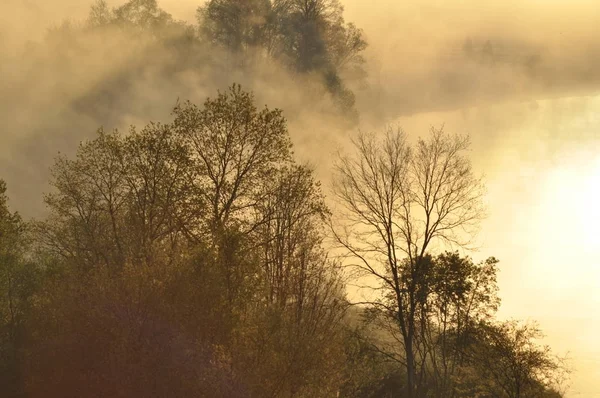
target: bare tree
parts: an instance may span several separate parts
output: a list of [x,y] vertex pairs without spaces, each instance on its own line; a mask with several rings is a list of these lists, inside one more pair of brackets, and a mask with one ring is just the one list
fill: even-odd
[[426,277],[431,262],[428,254],[435,244],[446,243],[462,246],[468,244],[483,213],[482,199],[483,187],[481,180],[474,176],[470,162],[464,153],[469,147],[468,137],[447,134],[441,129],[432,128],[428,139],[419,139],[414,147],[409,146],[403,131],[390,129],[381,137],[361,133],[353,142],[355,151],[354,156],[340,156],[336,169],[334,192],[339,205],[339,214],[346,224],[343,228],[333,227],[334,237],[345,253],[350,266],[362,275],[370,275],[380,282],[380,297],[370,303],[382,308],[396,319],[402,339],[407,377],[407,391],[409,398],[421,395],[427,351],[419,347],[419,337],[426,332],[424,325],[426,318],[423,309],[428,296]]

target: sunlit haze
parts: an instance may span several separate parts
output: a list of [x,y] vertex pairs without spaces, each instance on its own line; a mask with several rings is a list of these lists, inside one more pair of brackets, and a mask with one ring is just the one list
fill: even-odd
[[[472,257],[478,261],[494,255],[499,262],[500,318],[537,320],[546,337],[543,341],[561,356],[567,356],[572,371],[566,397],[600,398],[600,266],[600,48],[598,3],[592,0],[570,1],[515,0],[503,1],[452,1],[343,0],[346,20],[363,29],[369,46],[365,53],[367,78],[351,87],[356,96],[357,125],[342,125],[326,106],[313,103],[303,80],[286,81],[286,72],[265,70],[257,80],[242,76],[240,81],[256,92],[259,102],[283,108],[297,155],[315,166],[317,175],[329,188],[333,155],[358,131],[383,131],[388,126],[401,126],[410,138],[425,136],[431,126],[471,136],[470,156],[475,172],[483,176],[486,186],[487,219],[483,220]],[[167,119],[178,98],[200,100],[231,83],[224,72],[212,81],[203,81],[203,74],[181,73],[174,81],[154,80],[151,72],[126,87],[132,94],[121,115],[107,104],[100,104],[91,115],[77,112],[87,98],[84,94],[102,82],[101,76],[108,76],[136,57],[134,48],[91,55],[68,77],[47,53],[28,60],[25,48],[42,39],[47,29],[66,19],[77,21],[86,18],[91,0],[2,0],[0,10],[0,178],[6,179],[11,206],[26,216],[43,217],[42,193],[47,191],[48,169],[58,151],[73,155],[80,140],[91,136],[98,126],[126,128],[128,124]],[[194,21],[199,0],[159,0],[159,5],[180,20]],[[67,129],[67,118],[80,135]],[[123,3],[119,0],[107,1],[112,7]],[[81,101],[71,108],[69,100]]]

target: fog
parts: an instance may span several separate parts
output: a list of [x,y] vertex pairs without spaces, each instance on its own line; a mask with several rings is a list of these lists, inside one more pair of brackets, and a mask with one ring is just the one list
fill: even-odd
[[[194,54],[183,54],[173,45],[169,47],[143,37],[134,37],[117,29],[99,32],[77,30],[85,22],[91,2],[65,2],[49,5],[40,1],[25,3],[17,1],[1,5],[3,43],[4,51],[0,54],[1,82],[0,117],[4,122],[2,126],[3,145],[0,151],[0,167],[11,190],[11,197],[25,216],[43,215],[42,192],[47,190],[48,168],[59,151],[71,155],[81,140],[92,137],[99,126],[109,130],[116,128],[126,130],[131,124],[142,126],[151,121],[168,121],[172,109],[178,101],[190,100],[199,103],[236,82],[255,93],[258,105],[282,108],[295,134],[298,154],[314,164],[320,163],[318,157],[309,159],[303,155],[331,145],[324,144],[351,125],[335,108],[320,81],[310,76],[291,75],[285,68],[273,62],[263,59],[249,66],[237,67],[232,57],[214,48],[197,48]],[[192,8],[190,12],[193,20],[196,11]]]
[[596,205],[600,196],[600,152],[598,80],[599,43],[592,29],[599,21],[592,2],[509,2],[461,2],[452,6],[436,2],[420,2],[415,6],[394,6],[375,1],[367,14],[359,2],[347,3],[348,18],[357,21],[368,33],[377,65],[371,75],[381,82],[380,104],[386,118],[397,113],[397,120],[408,132],[422,133],[427,126],[444,123],[447,129],[471,134],[474,144],[472,155],[477,168],[484,172],[488,186],[489,217],[482,227],[480,255],[494,254],[502,261],[500,280],[503,316],[538,319],[547,334],[547,342],[560,352],[568,352],[574,369],[568,396],[600,397],[600,346],[594,336],[600,321],[596,309],[599,303],[600,235],[597,228],[600,215]]
[[[142,125],[151,120],[168,120],[171,107],[181,98],[199,102],[235,81],[255,91],[259,103],[282,108],[290,121],[290,131],[300,157],[314,164],[320,177],[327,182],[331,154],[358,130],[379,130],[389,124],[399,124],[413,137],[426,133],[430,125],[445,125],[446,130],[471,134],[474,168],[485,175],[489,216],[482,226],[479,249],[473,257],[496,256],[501,262],[500,286],[503,317],[538,319],[548,341],[559,354],[569,353],[574,371],[568,396],[600,397],[600,345],[595,336],[600,324],[596,309],[600,301],[600,212],[597,207],[600,197],[600,45],[595,28],[600,21],[594,1],[464,1],[449,3],[432,0],[400,3],[392,0],[344,0],[346,19],[364,29],[369,45],[366,55],[368,78],[352,86],[356,96],[359,121],[355,124],[335,112],[332,102],[313,78],[292,76],[276,63],[265,63],[250,70],[230,68],[227,56],[205,58],[201,50],[194,56],[202,67],[167,72],[174,55],[168,50],[125,40],[121,35],[73,37],[77,51],[65,51],[46,37],[46,30],[69,18],[75,24],[86,17],[91,1],[4,0],[0,6],[0,176],[7,181],[13,206],[27,216],[43,216],[42,194],[47,189],[48,169],[59,151],[73,154],[80,140],[91,137],[98,126],[125,128],[130,124]],[[159,5],[179,19],[193,20],[198,0],[162,0]]]

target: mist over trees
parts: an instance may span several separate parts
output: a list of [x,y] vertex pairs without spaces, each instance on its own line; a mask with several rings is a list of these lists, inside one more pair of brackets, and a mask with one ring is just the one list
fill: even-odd
[[[494,256],[478,262],[466,255],[486,210],[483,205],[485,186],[468,159],[469,138],[434,128],[412,145],[401,129],[356,136],[350,151],[337,157],[331,193],[322,187],[313,168],[297,159],[288,129],[288,110],[263,105],[252,92],[228,81],[229,88],[212,93],[201,103],[173,99],[169,121],[130,127],[129,131],[98,129],[94,137],[81,141],[74,154],[59,154],[50,169],[49,190],[43,199],[48,213],[38,220],[26,220],[9,208],[6,184],[0,178],[0,392],[6,397],[421,397],[559,397],[566,370],[562,360],[538,340],[543,336],[535,324],[496,319],[500,301],[496,280],[499,262]],[[176,21],[153,0],[131,0],[113,9],[101,0],[93,4],[87,22],[65,24],[49,32],[45,43],[61,50],[58,59],[84,54],[89,41],[101,40],[118,51],[123,33],[131,40],[129,50],[145,55],[128,67],[104,70],[96,76],[96,89],[79,93],[73,100],[76,111],[112,122],[117,114],[126,113],[131,106],[128,91],[141,81],[131,77],[181,76],[190,70],[202,70],[204,78],[256,73],[271,62],[283,65],[290,77],[307,76],[317,81],[344,117],[355,123],[354,95],[346,83],[363,78],[365,40],[359,27],[345,21],[339,0],[210,0],[197,9],[197,25]],[[154,64],[145,62],[150,54],[173,57]],[[367,299],[360,298],[355,286],[370,291]]]
[[[315,75],[337,104],[338,111],[353,118],[357,117],[354,105],[354,94],[346,86],[345,79],[360,79],[364,76],[362,52],[368,47],[362,31],[352,23],[346,24],[343,17],[343,7],[338,0],[251,0],[210,0],[197,9],[197,25],[174,20],[168,13],[160,8],[155,0],[132,0],[116,8],[110,8],[104,0],[98,0],[92,7],[87,21],[80,29],[89,30],[116,29],[123,30],[136,37],[155,40],[155,45],[166,47],[175,59],[171,67],[182,70],[189,68],[202,68],[200,63],[225,61],[227,69],[251,70],[264,64],[265,60],[271,60],[281,64],[292,73]],[[212,49],[224,51],[224,56],[217,52],[211,55]]]
[[[475,383],[468,375],[481,367],[470,350],[478,351],[477,341],[495,346],[496,342],[487,331],[499,331],[509,341],[515,333],[529,341],[536,335],[511,324],[496,325],[493,320],[499,304],[496,282],[497,260],[492,257],[478,264],[456,251],[432,255],[449,245],[456,248],[466,248],[485,212],[482,202],[484,187],[481,179],[475,176],[465,152],[469,147],[468,137],[448,134],[441,129],[432,128],[427,139],[420,138],[415,145],[409,145],[403,131],[390,129],[381,135],[360,134],[353,142],[354,154],[341,156],[335,168],[333,193],[338,204],[341,223],[332,225],[334,241],[342,252],[348,266],[356,277],[369,277],[374,280],[372,300],[362,303],[368,305],[369,321],[387,333],[386,340],[369,342],[375,350],[405,369],[405,383],[401,389],[406,397],[505,396],[498,392],[498,385],[510,396],[534,396],[531,390],[524,391],[522,383],[507,375],[508,381],[480,385],[488,376],[477,378]],[[515,372],[528,380],[526,384],[544,393],[553,377],[537,376],[546,360],[550,370],[557,370],[561,366],[545,350],[535,348],[533,356],[540,354],[539,369],[532,373],[521,369]],[[513,367],[502,363],[502,371]],[[518,344],[510,345],[511,349],[519,350]],[[499,360],[488,352],[488,359]],[[510,357],[519,353],[511,352]]]
[[[327,210],[311,169],[293,161],[285,120],[279,110],[256,109],[252,95],[235,86],[198,107],[188,102],[176,107],[172,124],[150,124],[139,131],[133,129],[127,134],[99,131],[96,139],[82,143],[75,159],[59,157],[52,171],[53,192],[45,197],[51,215],[31,226],[36,242],[36,260],[31,267],[43,275],[43,281],[28,299],[36,303],[27,314],[26,343],[15,348],[20,361],[14,370],[22,375],[21,394],[28,396],[277,396],[333,394],[343,371],[343,345],[344,289],[338,267],[327,256],[321,243]],[[13,286],[6,288],[8,314],[14,314]],[[19,239],[18,217],[6,213],[15,230],[8,237]],[[6,263],[8,279],[19,268],[11,262]],[[20,325],[12,316],[6,319],[10,331]]]
[[338,100],[343,110],[351,111],[354,105],[354,94],[345,87],[341,74],[348,71],[352,77],[359,77],[364,60],[361,54],[367,44],[360,29],[351,23],[345,24],[343,17],[343,7],[338,0],[264,0],[250,1],[228,0],[212,0],[198,10],[198,21],[203,33],[212,43],[225,47],[235,54],[242,55],[241,63],[247,59],[249,51],[258,51],[281,61],[291,69],[299,73],[316,73],[320,75],[328,89]]
[[[549,350],[536,344],[537,328],[493,320],[499,302],[496,283],[497,259],[491,258],[478,264],[456,252],[433,250],[435,240],[463,242],[456,230],[480,218],[481,181],[473,176],[469,161],[462,155],[469,141],[435,129],[413,149],[399,132],[389,131],[382,141],[362,134],[355,142],[359,152],[340,159],[335,193],[347,211],[332,213],[311,168],[295,162],[284,116],[279,109],[257,108],[252,95],[236,84],[199,106],[187,102],[176,105],[170,124],[152,123],[127,133],[98,131],[96,138],[82,143],[75,157],[58,156],[52,170],[52,191],[44,198],[50,213],[45,220],[26,223],[8,210],[2,184],[0,231],[2,299],[2,362],[5,390],[12,396],[188,396],[359,397],[400,395],[409,397],[490,396],[516,397],[551,396],[562,366]],[[358,303],[345,290],[350,268],[376,276],[381,284],[373,301]],[[343,226],[343,235],[335,224],[332,235],[345,252],[340,255],[325,241],[332,214]]]

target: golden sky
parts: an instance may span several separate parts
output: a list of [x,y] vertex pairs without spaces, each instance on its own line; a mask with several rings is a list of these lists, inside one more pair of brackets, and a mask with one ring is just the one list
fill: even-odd
[[[355,89],[363,130],[380,129],[388,123],[398,123],[412,136],[427,133],[429,126],[445,123],[446,130],[470,134],[473,142],[472,158],[476,169],[485,175],[489,216],[482,226],[479,251],[472,256],[478,260],[494,255],[501,261],[500,292],[503,302],[500,316],[539,320],[548,342],[560,355],[569,352],[574,370],[569,397],[600,397],[600,342],[596,336],[600,326],[600,192],[600,43],[597,32],[600,16],[596,0],[563,1],[555,0],[451,1],[344,0],[347,20],[363,28],[370,44],[368,52],[369,85]],[[48,26],[66,17],[85,18],[90,0],[3,0],[0,9],[0,48],[6,57],[30,39],[38,39]],[[317,125],[299,118],[290,128],[300,154],[316,164],[323,179],[327,178],[330,153],[313,143],[332,129],[326,124]],[[161,0],[159,4],[177,18],[190,19],[200,0]],[[21,76],[23,68],[7,69],[0,77],[0,90],[11,91],[10,74]],[[14,164],[28,160],[26,152],[10,154],[0,148],[0,165],[12,158]],[[23,138],[5,126],[5,148]],[[12,116],[29,121],[18,124],[38,126],[24,110],[21,116],[9,107]],[[291,100],[268,91],[261,96],[287,105]],[[16,186],[21,202],[33,206],[34,201],[26,198],[27,188]],[[26,171],[32,176],[48,165],[40,160]],[[344,140],[344,132],[337,131],[332,140]],[[57,93],[51,85],[46,85],[44,93]],[[78,120],[86,128],[97,121]],[[21,169],[11,169],[16,183]],[[40,110],[46,103],[36,98]],[[53,142],[51,157],[59,145]]]
[[[574,370],[568,397],[600,397],[600,343],[597,338],[600,320],[600,190],[600,75],[597,71],[600,58],[600,43],[594,30],[600,20],[595,2],[528,1],[462,2],[421,1],[397,7],[393,1],[372,1],[348,0],[347,17],[365,28],[379,63],[385,106],[391,115],[397,105],[400,116],[394,119],[412,134],[422,134],[428,126],[444,123],[447,130],[470,134],[473,140],[473,160],[476,168],[484,173],[488,188],[489,217],[482,226],[480,251],[474,257],[496,256],[501,262],[499,282],[502,301],[501,316],[538,320],[547,335],[546,341],[560,354],[569,353]],[[468,40],[472,43],[491,43],[492,57],[467,59],[463,48]]]

